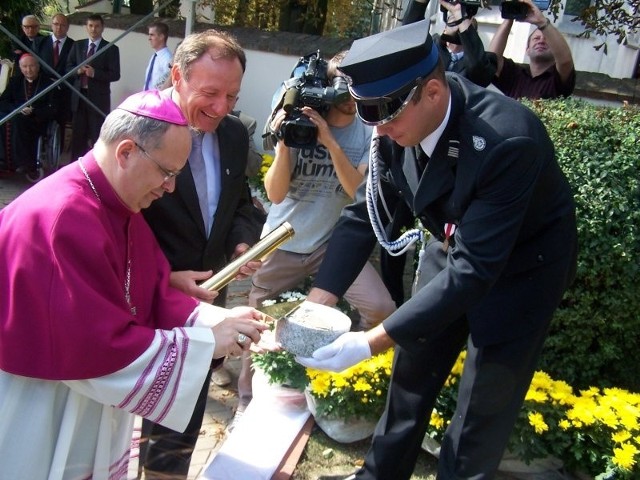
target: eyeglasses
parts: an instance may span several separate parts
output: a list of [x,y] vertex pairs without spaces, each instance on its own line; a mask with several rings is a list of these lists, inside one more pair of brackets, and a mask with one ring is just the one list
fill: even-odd
[[420,84],[416,84],[408,92],[397,95],[374,98],[370,98],[358,97],[352,93],[355,100],[358,115],[365,124],[372,126],[378,126],[389,122],[398,116],[405,108],[412,99]]
[[147,152],[141,145],[134,141],[134,143],[138,149],[158,167],[164,175],[163,184],[178,176],[183,170],[171,171],[166,169]]
[[38,25],[22,25],[23,28],[28,29],[35,29],[41,27]]

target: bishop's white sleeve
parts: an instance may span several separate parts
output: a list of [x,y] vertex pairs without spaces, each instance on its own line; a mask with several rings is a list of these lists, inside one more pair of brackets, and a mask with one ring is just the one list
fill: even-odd
[[193,311],[187,320],[185,325],[189,327],[204,327],[211,328],[221,322],[229,313],[228,309],[202,302],[200,302]]
[[[63,381],[69,388],[98,402],[108,405],[112,405],[160,424],[177,431],[183,431],[189,422],[198,396],[210,367],[215,345],[214,333],[208,328],[187,328],[168,330],[156,330],[154,338],[149,348],[133,362],[121,370],[99,378],[83,380]],[[215,312],[205,309],[210,315]]]

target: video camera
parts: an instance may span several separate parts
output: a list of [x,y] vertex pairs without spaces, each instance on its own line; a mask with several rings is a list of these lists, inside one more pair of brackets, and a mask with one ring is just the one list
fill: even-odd
[[328,64],[321,56],[319,51],[302,57],[294,68],[290,79],[284,82],[284,94],[281,107],[285,110],[286,116],[276,134],[278,138],[283,140],[287,147],[302,148],[315,146],[317,141],[317,128],[308,117],[302,113],[302,106],[310,107],[321,113],[325,112],[332,104],[341,103],[349,98],[348,85],[346,79],[337,75],[333,80],[332,85],[329,85],[327,70]]
[[[529,14],[529,6],[525,3],[515,0],[509,0],[501,2],[501,14],[502,18],[507,19],[523,20]],[[542,11],[549,9],[550,2],[549,0],[534,0],[533,3]]]
[[[461,9],[462,18],[470,18],[474,16],[482,5],[482,0],[464,0],[460,1],[456,0],[446,0],[448,3],[453,4],[460,3]],[[443,14],[443,19],[446,24],[447,22],[447,18],[448,10],[442,6],[440,6],[440,10]]]

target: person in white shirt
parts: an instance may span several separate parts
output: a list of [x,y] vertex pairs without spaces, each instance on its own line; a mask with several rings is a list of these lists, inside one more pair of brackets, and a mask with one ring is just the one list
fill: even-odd
[[145,73],[144,90],[155,89],[160,89],[167,79],[169,75],[172,59],[172,52],[167,46],[167,42],[169,34],[169,28],[166,23],[159,21],[155,21],[148,26],[148,38],[150,45],[154,52],[150,59]]

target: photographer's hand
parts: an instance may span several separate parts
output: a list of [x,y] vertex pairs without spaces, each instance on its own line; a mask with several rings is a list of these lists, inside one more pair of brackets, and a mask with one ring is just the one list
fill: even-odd
[[441,7],[447,10],[447,25],[443,31],[450,34],[458,31],[463,32],[467,30],[471,24],[471,20],[468,16],[463,19],[462,4],[459,2],[455,3],[451,3],[445,0],[439,0]]
[[533,2],[532,0],[519,0],[523,3],[526,3],[528,6],[528,12],[526,17],[522,21],[532,24],[539,28],[544,27],[547,23],[547,19],[540,10]]

